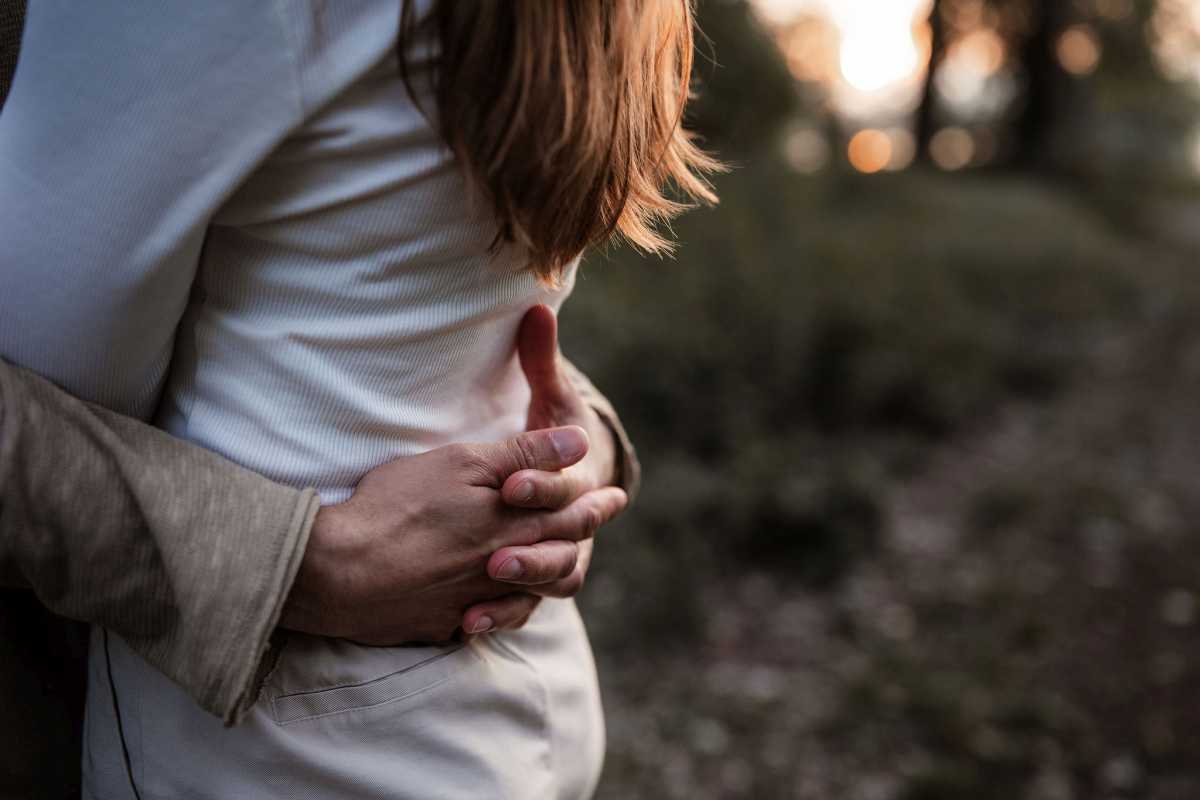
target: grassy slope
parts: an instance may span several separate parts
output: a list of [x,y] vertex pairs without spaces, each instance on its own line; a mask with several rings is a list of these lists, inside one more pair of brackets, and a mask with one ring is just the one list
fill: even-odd
[[642,449],[649,476],[641,503],[605,533],[584,605],[602,671],[610,720],[610,758],[601,794],[610,797],[993,797],[1194,796],[1200,789],[1195,713],[1182,702],[1198,681],[1192,628],[1197,547],[1190,535],[1196,433],[1190,411],[1200,393],[1200,331],[1187,263],[1166,245],[1123,234],[1077,199],[1027,180],[911,176],[803,183],[766,163],[725,178],[720,209],[693,213],[679,223],[678,261],[641,263],[628,252],[590,261],[564,318],[565,347],[616,400]]

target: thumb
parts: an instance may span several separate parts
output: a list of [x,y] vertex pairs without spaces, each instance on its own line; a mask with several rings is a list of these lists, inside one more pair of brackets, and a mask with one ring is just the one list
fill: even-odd
[[531,390],[531,398],[529,428],[545,427],[556,422],[552,418],[554,410],[564,405],[566,397],[565,382],[559,369],[557,333],[557,320],[553,311],[545,305],[535,305],[524,316],[518,334],[518,355],[521,366]]
[[586,455],[590,442],[585,431],[576,425],[555,428],[529,431],[499,442],[458,446],[463,466],[474,475],[473,483],[499,489],[510,475],[521,470],[559,471],[576,463]]

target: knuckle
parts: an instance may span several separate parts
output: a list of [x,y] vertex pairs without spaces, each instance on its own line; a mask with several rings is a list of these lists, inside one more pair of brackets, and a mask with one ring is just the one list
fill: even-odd
[[448,456],[454,464],[472,478],[487,478],[492,475],[493,469],[486,456],[479,448],[465,444],[453,444],[448,446]]
[[531,542],[536,542],[544,540],[548,538],[553,534],[554,526],[553,519],[547,515],[541,514],[537,514],[530,517],[525,524],[527,526],[527,539]]
[[524,436],[518,436],[510,440],[510,448],[515,461],[521,468],[531,469],[536,466],[536,454],[532,443]]
[[566,518],[563,523],[564,535],[559,537],[576,542],[590,538],[587,515],[581,511],[576,511]]
[[444,451],[449,459],[454,463],[461,466],[467,465],[475,458],[476,454],[475,449],[465,444],[459,443],[455,443],[446,446]]

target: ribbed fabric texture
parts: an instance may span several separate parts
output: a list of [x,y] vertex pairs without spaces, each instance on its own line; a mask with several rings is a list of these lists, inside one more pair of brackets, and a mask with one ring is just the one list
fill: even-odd
[[[160,403],[158,421],[171,433],[204,445],[276,481],[317,488],[325,502],[342,501],[365,470],[388,460],[456,441],[497,439],[520,431],[529,394],[513,353],[521,314],[536,301],[558,305],[571,285],[550,293],[539,286],[516,247],[489,253],[496,227],[489,209],[468,194],[461,171],[401,82],[394,50],[401,3],[373,0],[182,3],[81,4],[49,0],[30,9],[21,71],[0,124],[0,257],[6,289],[0,300],[0,356],[29,365],[79,396],[145,417]],[[47,96],[70,97],[70,103],[46,103]]]
[[345,500],[364,471],[380,463],[457,441],[493,440],[521,431],[529,393],[514,356],[515,332],[524,311],[535,302],[559,303],[567,290],[548,292],[538,285],[515,247],[488,253],[496,228],[491,212],[468,194],[461,172],[427,120],[406,95],[393,51],[399,7],[375,20],[350,6],[331,4],[327,15],[295,19],[290,39],[298,44],[301,98],[320,107],[226,201],[213,220],[198,271],[196,295],[186,314],[160,421],[168,430],[222,452],[263,474],[291,484],[316,486],[325,502]]

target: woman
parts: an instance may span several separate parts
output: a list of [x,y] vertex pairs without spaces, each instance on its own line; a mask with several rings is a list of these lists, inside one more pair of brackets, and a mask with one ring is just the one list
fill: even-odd
[[[324,503],[341,502],[371,465],[456,441],[497,439],[523,429],[529,396],[512,350],[517,324],[530,305],[561,305],[582,249],[617,232],[649,251],[666,248],[653,225],[680,209],[662,193],[667,180],[694,197],[711,197],[693,171],[713,167],[678,128],[690,69],[691,13],[685,0],[535,0],[406,6],[381,0],[167,3],[37,5],[31,10],[20,69],[0,130],[0,208],[6,209],[5,280],[0,326],[9,355],[36,367],[74,391],[124,411],[144,414],[154,407],[167,374],[157,419],[171,433],[210,447],[276,480],[317,487]],[[602,717],[587,638],[571,601],[546,601],[524,627],[441,647],[374,647],[292,633],[258,703],[240,726],[224,730],[118,638],[97,633],[92,651],[84,782],[93,797],[585,797],[595,788],[603,752]],[[75,275],[38,273],[36,263],[89,264]]]

